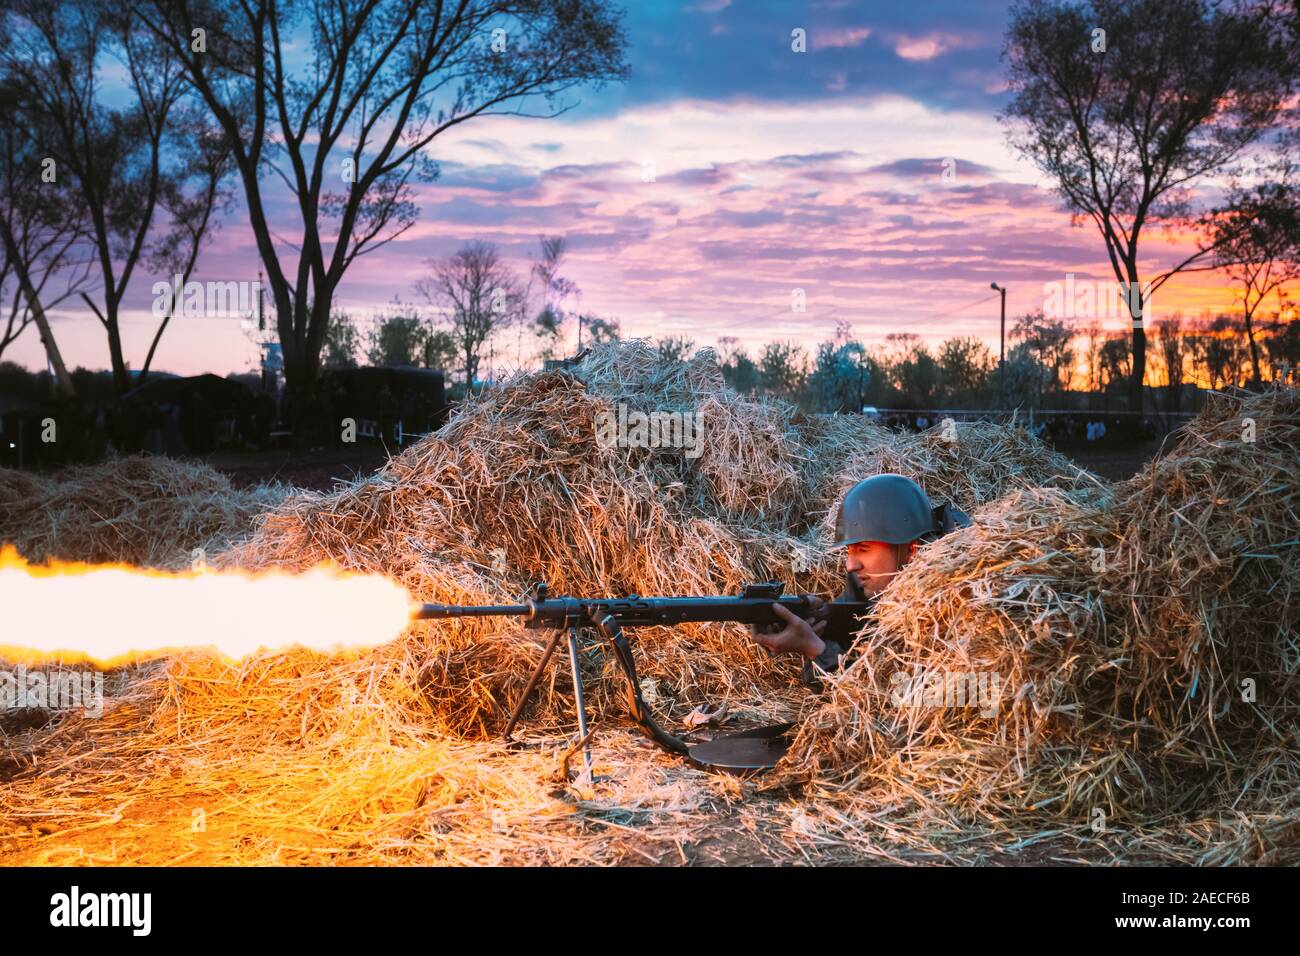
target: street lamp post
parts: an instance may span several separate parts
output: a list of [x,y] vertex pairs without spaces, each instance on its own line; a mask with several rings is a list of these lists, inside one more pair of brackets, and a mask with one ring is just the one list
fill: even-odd
[[1001,294],[1000,344],[999,363],[999,397],[1001,405],[1005,410],[1006,404],[1005,381],[1005,328],[1006,306],[1006,295],[1007,291],[1004,287],[1000,287],[996,282],[991,282],[991,288]]
[[859,351],[857,357],[858,373],[859,371],[858,382],[858,413],[862,414],[865,408],[864,401],[865,400],[863,383],[864,373],[864,369],[862,361],[864,355]]

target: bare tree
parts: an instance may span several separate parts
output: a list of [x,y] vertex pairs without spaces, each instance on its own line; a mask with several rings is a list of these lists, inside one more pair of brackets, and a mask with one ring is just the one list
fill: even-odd
[[[412,225],[416,214],[410,182],[437,176],[426,149],[444,132],[480,115],[503,114],[556,116],[568,108],[557,97],[580,84],[626,76],[621,16],[599,0],[463,0],[357,0],[352,3],[298,0],[155,0],[144,5],[153,28],[182,61],[188,78],[234,146],[251,223],[274,302],[288,383],[295,393],[311,393],[335,291],[355,259],[392,241]],[[268,171],[281,179],[295,199],[291,221],[275,225],[261,176]],[[291,229],[293,238],[280,239],[276,227]]]
[[[230,203],[231,195],[223,185],[233,166],[232,152],[223,132],[207,123],[202,115],[187,111],[178,125],[186,132],[180,137],[179,155],[193,182],[193,189],[187,192],[175,178],[164,183],[159,204],[170,213],[174,227],[171,232],[163,236],[151,250],[150,263],[157,270],[168,276],[179,275],[182,287],[194,272],[201,248],[217,227],[213,219]],[[154,335],[137,379],[140,384],[147,378],[160,340],[172,317],[178,303],[172,300]]]
[[514,272],[501,259],[497,248],[489,243],[476,241],[467,244],[450,257],[432,264],[432,275],[417,282],[416,289],[430,303],[440,309],[462,359],[467,392],[472,391],[476,380],[483,348],[495,331],[521,319],[526,300],[525,291]]
[[1076,220],[1091,219],[1101,233],[1112,270],[1126,292],[1132,323],[1130,410],[1141,412],[1146,350],[1143,302],[1173,275],[1190,269],[1214,248],[1207,245],[1144,284],[1139,258],[1142,237],[1153,226],[1187,221],[1191,214],[1190,186],[1200,178],[1224,169],[1276,125],[1294,81],[1296,63],[1275,4],[1243,1],[1232,6],[1200,0],[1086,0],[1077,4],[1052,0],[1024,0],[1014,8],[1004,48],[1013,100],[1003,113],[1011,143],[1051,178]]
[[[15,176],[13,168],[0,157],[0,322],[0,356],[46,308],[53,308],[73,296],[87,284],[89,261],[75,259],[74,250],[79,237],[78,222],[65,205],[53,197],[39,195],[39,189]],[[29,201],[39,196],[41,202]],[[10,278],[16,279],[11,289]]]
[[1253,383],[1257,388],[1262,380],[1259,349],[1255,332],[1255,316],[1259,307],[1269,295],[1300,279],[1300,192],[1290,178],[1288,164],[1281,169],[1277,180],[1234,191],[1225,206],[1207,218],[1205,228],[1216,248],[1215,261],[1238,286],[1242,302],[1243,327],[1249,346]]
[[[40,148],[58,182],[66,182],[84,212],[99,279],[99,301],[82,291],[81,297],[102,324],[107,336],[115,387],[120,393],[131,385],[121,339],[120,316],[122,303],[137,267],[145,261],[175,263],[178,250],[189,243],[195,252],[221,194],[211,176],[224,172],[222,165],[191,165],[194,122],[184,120],[181,102],[186,89],[177,60],[144,33],[129,3],[112,0],[80,0],[56,5],[39,0],[14,0],[0,25],[10,39],[2,61],[5,71],[21,89],[22,107],[35,121],[41,136]],[[109,107],[112,97],[103,92],[101,74],[108,56],[116,56],[124,68],[128,101],[119,108]],[[159,229],[160,210],[172,212],[171,231]],[[169,314],[155,336],[149,352],[151,358]]]
[[0,83],[0,111],[8,119],[0,129],[0,306],[4,311],[4,326],[0,336],[0,356],[30,324],[36,324],[61,395],[71,398],[76,394],[45,312],[88,286],[89,261],[77,259],[77,246],[84,234],[80,210],[58,183],[41,181],[39,156],[34,147],[34,119],[22,112],[19,92],[8,75]]
[[[36,324],[61,394],[66,398],[75,397],[75,389],[49,324],[42,298],[42,290],[47,280],[56,274],[69,247],[58,237],[52,240],[33,239],[33,233],[21,231],[16,234],[11,217],[6,209],[0,213],[0,301],[8,300],[4,332],[0,337],[0,355],[32,323]],[[69,297],[85,281],[85,269],[69,278],[62,294],[51,300],[52,306]],[[18,281],[11,297],[3,282],[11,272]]]
[[[535,333],[547,343],[544,348],[544,357],[555,358],[566,352],[563,345],[564,327],[567,316],[564,306],[565,299],[580,294],[577,285],[559,274],[565,252],[566,243],[563,237],[557,236],[539,236],[540,257],[533,266],[530,280],[535,279],[539,282],[541,293],[541,308],[533,321]],[[578,351],[581,351],[582,318],[579,314],[578,321]]]

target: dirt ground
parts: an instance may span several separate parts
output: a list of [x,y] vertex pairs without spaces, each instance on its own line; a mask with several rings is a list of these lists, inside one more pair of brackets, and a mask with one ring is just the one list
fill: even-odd
[[1150,441],[1122,443],[1074,443],[1057,445],[1056,450],[1070,457],[1081,466],[1111,481],[1119,481],[1131,477],[1159,452],[1162,444],[1158,439]]
[[305,450],[283,449],[259,452],[216,452],[203,459],[209,466],[226,475],[236,487],[245,488],[271,482],[280,482],[307,489],[323,491],[331,490],[337,482],[350,482],[373,472],[383,465],[390,455],[382,446],[366,444],[352,449],[317,449]]

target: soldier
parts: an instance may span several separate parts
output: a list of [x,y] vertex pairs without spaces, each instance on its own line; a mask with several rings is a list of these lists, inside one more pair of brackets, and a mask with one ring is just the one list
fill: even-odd
[[[879,474],[859,482],[844,496],[837,520],[835,550],[844,549],[846,586],[838,601],[872,602],[900,570],[909,562],[920,545],[958,527],[970,525],[970,519],[960,510],[948,504],[934,506],[922,488],[913,480],[897,474]],[[786,622],[784,626],[767,633],[757,626],[750,628],[754,640],[773,653],[795,652],[804,656],[803,681],[811,686],[817,687],[815,665],[825,671],[834,671],[852,639],[852,633],[826,635],[825,602],[819,601],[807,621],[776,603],[773,611]]]

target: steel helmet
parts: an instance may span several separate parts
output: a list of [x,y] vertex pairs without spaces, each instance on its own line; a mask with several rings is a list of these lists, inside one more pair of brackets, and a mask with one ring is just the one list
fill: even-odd
[[899,474],[879,474],[861,481],[848,491],[841,504],[837,521],[835,548],[844,547],[862,541],[877,541],[898,545],[909,543],[933,534],[940,529],[940,518],[926,493],[915,481]]

